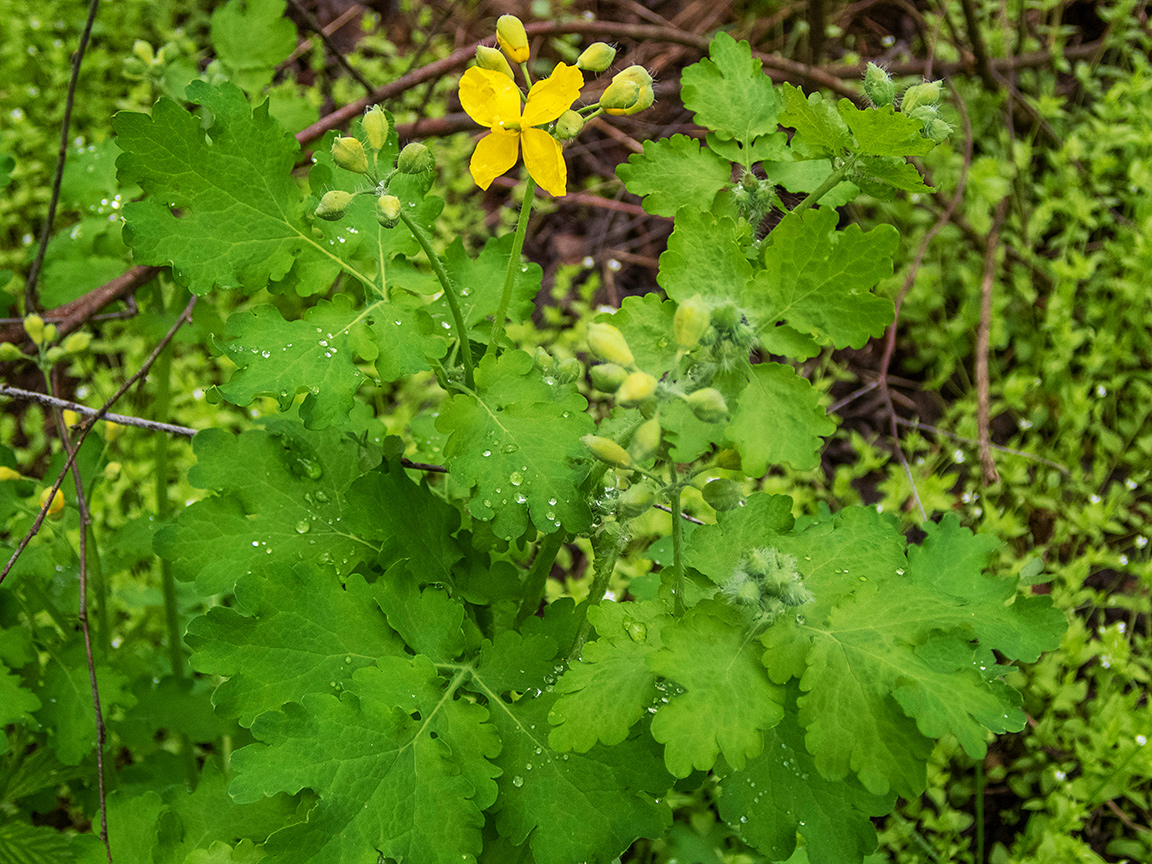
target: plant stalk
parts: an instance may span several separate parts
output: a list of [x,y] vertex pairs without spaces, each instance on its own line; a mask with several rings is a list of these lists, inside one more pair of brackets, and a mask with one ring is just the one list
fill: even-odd
[[529,216],[533,205],[536,187],[535,181],[529,176],[525,183],[524,195],[514,237],[513,247],[510,253],[501,299],[494,318],[490,341],[484,356],[495,355],[498,344],[503,337],[508,307],[509,307],[518,269],[521,265],[520,259],[526,235]]
[[523,599],[516,618],[516,624],[520,623],[536,612],[543,597],[548,576],[552,566],[566,538],[566,532],[559,530],[547,535],[539,545],[535,559],[525,581]]
[[801,213],[813,206],[825,194],[842,181],[854,164],[855,157],[849,159],[839,168],[833,171],[820,186],[799,203],[791,212],[796,214]]

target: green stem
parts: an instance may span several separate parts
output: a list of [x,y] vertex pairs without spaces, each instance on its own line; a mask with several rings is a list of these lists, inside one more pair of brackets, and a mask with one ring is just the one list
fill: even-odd
[[507,312],[510,303],[516,276],[521,265],[521,255],[527,230],[528,219],[535,199],[536,182],[529,176],[525,183],[524,195],[515,233],[513,247],[510,253],[502,295],[493,323],[491,337],[485,356],[495,355],[498,344],[503,337]]
[[983,760],[978,760],[976,764],[975,816],[976,864],[985,864],[985,826],[984,801],[985,781]]
[[516,618],[517,625],[535,613],[543,597],[548,576],[566,537],[566,531],[557,530],[543,539],[538,548],[536,557],[525,581],[523,599]]
[[672,487],[669,493],[669,505],[672,512],[673,565],[675,583],[674,596],[674,611],[677,616],[682,616],[685,611],[684,597],[685,591],[685,581],[683,557],[683,520],[681,514],[681,503],[682,487],[677,481],[677,474],[675,464],[671,462],[672,478]]
[[607,591],[616,564],[627,536],[620,525],[620,531],[614,534],[603,530],[594,540],[594,576],[587,600],[581,605],[582,621],[572,646],[567,655],[567,661],[571,663],[578,659],[580,652],[590,633],[592,624],[587,617],[588,608],[601,603]]
[[466,384],[470,388],[474,388],[474,377],[471,345],[461,310],[456,290],[439,256],[435,251],[429,237],[422,227],[406,212],[401,208],[400,218],[409,229],[417,240],[429,261],[442,287],[453,318],[461,351],[461,356],[464,367]]
[[821,197],[841,182],[854,165],[856,160],[855,155],[846,161],[841,167],[833,171],[820,186],[799,203],[791,212],[796,214],[801,213],[813,206]]

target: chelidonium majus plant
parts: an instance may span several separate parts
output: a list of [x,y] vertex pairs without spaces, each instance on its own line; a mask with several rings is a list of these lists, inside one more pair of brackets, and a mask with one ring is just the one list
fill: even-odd
[[[242,406],[271,395],[285,412],[238,436],[216,429],[197,434],[192,481],[209,492],[159,531],[155,547],[202,598],[227,598],[187,627],[195,670],[219,677],[214,710],[249,730],[252,741],[231,755],[229,795],[239,805],[298,795],[301,805],[262,845],[275,862],[612,862],[639,838],[665,837],[678,793],[706,790],[733,841],[779,861],[804,845],[812,862],[860,862],[877,844],[871,819],[923,790],[933,741],[951,735],[979,759],[990,734],[1023,727],[1019,695],[1003,682],[1008,660],[1030,661],[1057,643],[1064,619],[1042,598],[1018,595],[1015,582],[985,570],[996,543],[947,516],[910,547],[897,520],[862,507],[796,519],[789,497],[755,492],[755,480],[777,465],[812,469],[834,424],[797,363],[830,348],[861,347],[893,321],[893,303],[873,291],[891,273],[899,235],[890,226],[841,228],[836,208],[864,192],[876,198],[929,189],[909,161],[948,138],[936,83],[917,84],[902,95],[878,68],[864,80],[870,108],[772,85],[747,45],[721,33],[682,78],[682,99],[708,135],[647,141],[617,173],[650,213],[675,219],[654,292],[586,322],[587,361],[517,347],[507,324],[530,322],[543,271],[521,257],[536,188],[559,198],[569,188],[564,149],[592,116],[632,115],[654,104],[653,79],[639,66],[612,72],[616,52],[600,42],[536,80],[523,25],[508,15],[459,82],[460,103],[481,128],[469,169],[481,189],[524,163],[523,200],[515,229],[471,255],[460,239],[438,250],[435,148],[399,140],[389,111],[374,106],[346,134],[333,132],[313,157],[305,190],[293,176],[298,143],[232,85],[190,84],[186,96],[210,121],[162,99],[151,113],[117,116],[120,179],[146,192],[126,209],[126,236],[139,263],[166,265],[195,294],[229,289],[305,299],[303,315],[286,317],[274,302],[233,313],[212,346],[236,367],[214,396]],[[403,436],[389,437],[364,392],[426,373]],[[593,556],[580,596],[545,599],[546,582],[565,546],[585,539]],[[630,526],[658,505],[670,512],[668,544],[636,549]],[[613,603],[605,598],[623,554],[659,562]],[[688,487],[703,491],[702,525],[680,517]],[[806,196],[789,211],[780,191]]]

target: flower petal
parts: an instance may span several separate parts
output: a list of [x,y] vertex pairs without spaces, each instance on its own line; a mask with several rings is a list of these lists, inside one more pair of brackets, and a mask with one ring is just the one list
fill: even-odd
[[584,83],[581,71],[575,67],[570,67],[563,63],[558,63],[550,77],[534,84],[530,90],[523,114],[522,123],[524,127],[536,126],[556,120],[564,111],[568,110],[579,95],[580,89]]
[[518,142],[520,135],[515,132],[493,129],[492,132],[479,140],[470,162],[470,170],[477,185],[481,188],[487,190],[494,179],[507,171],[516,164],[519,148]]
[[514,83],[505,75],[496,71],[473,67],[468,69],[460,79],[459,94],[462,106],[468,115],[478,124],[489,127],[496,127],[502,122],[518,123],[520,118],[520,92]]
[[525,165],[529,173],[539,186],[555,197],[563,197],[567,191],[566,167],[559,143],[543,130],[532,128],[525,128],[521,134]]

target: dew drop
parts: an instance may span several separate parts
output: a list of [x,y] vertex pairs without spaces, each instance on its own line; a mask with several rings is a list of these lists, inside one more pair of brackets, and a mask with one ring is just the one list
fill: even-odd
[[518,775],[513,777],[512,781],[513,787],[519,788],[523,786],[524,781],[523,777]]
[[309,532],[311,528],[311,523],[307,520],[301,520],[296,523],[295,529],[298,534],[305,534]]

